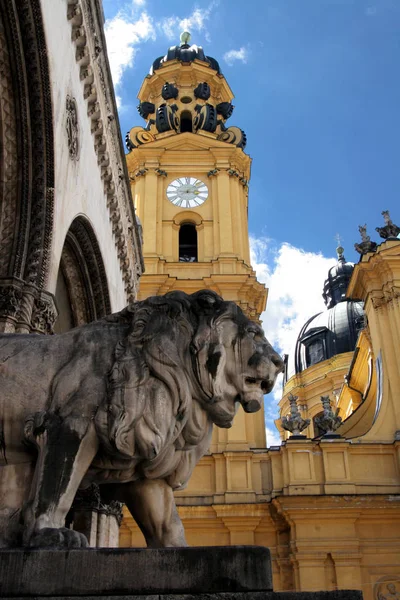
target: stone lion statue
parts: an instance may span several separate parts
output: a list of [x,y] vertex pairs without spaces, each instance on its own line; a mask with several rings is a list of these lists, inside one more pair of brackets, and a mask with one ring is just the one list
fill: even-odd
[[208,451],[213,425],[230,428],[239,402],[247,413],[259,410],[265,393],[270,392],[283,363],[265,338],[262,328],[249,320],[233,302],[227,302],[211,291],[204,290],[190,295],[178,291],[132,304],[120,312],[60,335],[49,336],[0,334],[0,546],[82,547],[88,543],[82,534],[65,527],[65,519],[78,489],[97,482],[107,498],[124,501],[141,529],[149,547],[186,546],[183,528],[175,506],[173,491],[185,487],[197,462]]

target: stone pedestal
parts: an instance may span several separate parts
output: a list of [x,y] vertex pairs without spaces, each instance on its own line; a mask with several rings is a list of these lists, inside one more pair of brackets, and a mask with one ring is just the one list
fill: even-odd
[[70,600],[77,597],[87,600],[101,599],[106,600],[302,600],[362,600],[362,593],[356,591],[318,592],[308,593],[272,592],[272,576],[269,550],[263,547],[247,546],[171,548],[158,550],[140,549],[80,549],[67,551],[47,550],[0,550],[0,598],[25,598]]

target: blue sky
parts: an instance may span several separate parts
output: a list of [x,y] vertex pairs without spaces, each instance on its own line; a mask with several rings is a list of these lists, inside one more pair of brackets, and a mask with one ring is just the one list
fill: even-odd
[[[325,274],[334,261],[337,233],[341,236],[347,260],[358,261],[353,245],[359,240],[358,225],[366,223],[372,239],[378,241],[375,227],[384,223],[380,211],[389,208],[394,221],[400,224],[400,76],[400,0],[250,0],[246,3],[233,0],[198,1],[126,0],[103,0],[110,60],[120,106],[120,119],[123,136],[133,125],[144,124],[136,110],[138,90],[154,59],[166,53],[168,46],[178,43],[180,31],[187,28],[192,34],[192,42],[203,46],[207,54],[216,58],[235,95],[235,110],[229,122],[245,130],[248,141],[246,150],[253,159],[249,201],[249,232],[253,242],[253,263],[260,277],[270,288],[269,306],[263,320],[267,334],[280,351],[290,352],[300,327],[307,318],[324,308],[320,295]],[[271,416],[277,414],[273,398],[269,403]]]

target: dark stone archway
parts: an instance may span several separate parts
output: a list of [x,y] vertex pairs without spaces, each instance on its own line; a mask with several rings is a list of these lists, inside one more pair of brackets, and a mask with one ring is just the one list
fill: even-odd
[[111,312],[111,306],[105,269],[98,242],[91,225],[85,217],[81,216],[74,220],[67,234],[62,252],[56,291],[56,300],[59,316],[55,324],[55,332],[60,333],[73,327],[85,324],[103,317]]
[[0,86],[0,143],[1,147],[0,186],[0,330],[27,332],[31,331],[50,332],[56,315],[51,295],[46,292],[53,227],[54,185],[53,119],[49,69],[41,9],[39,0],[3,0],[0,4],[0,67],[2,75]]

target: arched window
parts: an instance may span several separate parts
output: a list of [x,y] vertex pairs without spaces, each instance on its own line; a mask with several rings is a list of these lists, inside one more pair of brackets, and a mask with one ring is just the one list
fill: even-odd
[[195,224],[190,223],[186,223],[181,225],[179,232],[179,262],[197,262],[198,258],[197,237],[197,233]]
[[192,116],[190,111],[183,111],[181,116],[180,125],[180,129],[181,133],[186,132],[193,132]]

